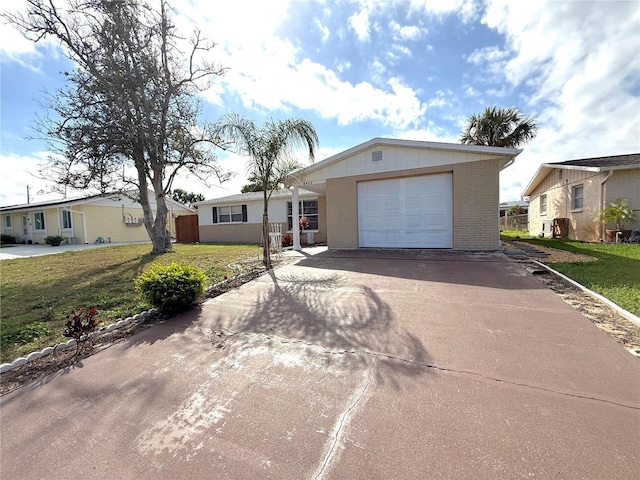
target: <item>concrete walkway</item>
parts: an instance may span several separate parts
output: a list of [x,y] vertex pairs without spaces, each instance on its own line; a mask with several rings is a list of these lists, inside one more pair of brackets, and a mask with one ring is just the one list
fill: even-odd
[[113,246],[150,243],[151,242],[122,242],[118,243],[97,243],[87,244],[65,245],[61,245],[54,247],[44,244],[24,244],[12,246],[5,246],[0,249],[0,260],[8,260],[13,259],[56,254],[72,251],[93,249]]
[[357,252],[324,252],[286,266],[204,304],[202,308],[149,329],[72,367],[1,398],[1,478],[191,479],[213,478],[342,479],[628,479],[637,476],[640,460],[640,362],[505,255],[444,252]]

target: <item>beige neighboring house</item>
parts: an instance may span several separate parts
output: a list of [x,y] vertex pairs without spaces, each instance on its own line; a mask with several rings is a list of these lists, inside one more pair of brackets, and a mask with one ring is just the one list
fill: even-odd
[[[69,244],[93,243],[97,241],[118,242],[151,241],[144,226],[142,206],[126,196],[118,194],[100,194],[95,195],[19,205],[0,207],[0,214],[2,218],[2,233],[13,236],[19,241],[43,244],[46,236],[61,235]],[[175,219],[178,215],[195,214],[195,210],[171,199],[167,198],[168,214],[168,229],[175,238]],[[155,204],[152,200],[151,208],[155,211]]]
[[[205,243],[260,243],[262,234],[263,199],[263,192],[251,192],[198,202],[198,215],[199,241]],[[303,243],[326,243],[326,211],[324,198],[312,192],[300,190],[298,201],[298,218],[305,217],[309,220],[310,224],[303,238]],[[293,214],[292,191],[288,189],[273,191],[270,198],[268,211],[270,224],[280,224],[281,235],[292,234]],[[307,240],[307,234],[311,234]]]
[[[594,219],[596,212],[608,203],[617,198],[625,198],[640,218],[640,153],[633,154],[581,159],[555,163],[542,164],[524,191],[522,195],[529,198],[529,234],[551,236],[554,219],[567,219],[567,238],[585,241],[600,241],[605,239],[603,225]],[[627,224],[626,229],[636,229],[640,227],[639,219],[633,224]]]
[[[521,150],[505,148],[381,138],[375,138],[297,171],[287,179],[292,188],[292,206],[296,206],[302,190],[315,194],[318,199],[319,213],[326,218],[326,236],[329,249],[387,248],[395,249],[414,248],[435,248],[465,250],[495,250],[500,248],[499,235],[499,172],[511,165]],[[294,248],[298,248],[299,232],[293,223]],[[292,211],[292,217],[298,216],[300,212]]]

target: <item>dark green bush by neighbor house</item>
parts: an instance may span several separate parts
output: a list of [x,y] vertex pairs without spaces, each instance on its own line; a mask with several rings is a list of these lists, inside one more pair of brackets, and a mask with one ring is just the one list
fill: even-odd
[[175,314],[187,311],[204,292],[207,278],[203,271],[193,266],[172,263],[168,265],[154,265],[135,280],[135,287],[144,299],[164,313]]
[[0,234],[0,244],[16,244],[17,242],[15,237],[11,235],[5,234]]

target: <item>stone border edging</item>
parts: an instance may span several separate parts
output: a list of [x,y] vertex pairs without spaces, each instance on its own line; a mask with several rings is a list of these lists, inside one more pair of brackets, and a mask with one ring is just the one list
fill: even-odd
[[605,297],[585,287],[579,283],[546,265],[535,260],[529,259],[533,262],[558,276],[587,294],[606,304],[628,320],[640,327],[640,318],[632,313],[624,309]]
[[[57,351],[65,350],[76,345],[76,339],[72,339],[58,344],[52,347],[47,347],[42,350],[33,352],[25,357],[16,358],[12,362],[0,364],[0,373],[4,373],[37,359],[51,354]],[[150,315],[154,315],[158,313],[158,309],[154,308],[115,322],[97,331],[93,332],[88,336],[93,337],[103,333],[112,331],[144,318]]]

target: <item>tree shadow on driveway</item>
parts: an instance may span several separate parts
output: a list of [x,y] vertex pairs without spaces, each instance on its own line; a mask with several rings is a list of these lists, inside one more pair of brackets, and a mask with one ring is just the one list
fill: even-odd
[[[390,305],[368,285],[350,283],[347,275],[341,272],[323,271],[292,267],[288,267],[271,272],[248,287],[216,299],[209,307],[216,309],[213,328],[224,328],[236,334],[263,335],[289,343],[295,343],[324,351],[330,364],[335,355],[351,355],[354,362],[361,368],[368,368],[374,358],[389,365],[393,372],[405,375],[417,375],[426,371],[430,358],[421,341],[401,327]],[[232,303],[235,309],[226,310],[225,306]]]

